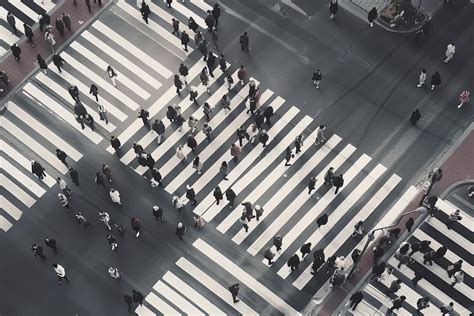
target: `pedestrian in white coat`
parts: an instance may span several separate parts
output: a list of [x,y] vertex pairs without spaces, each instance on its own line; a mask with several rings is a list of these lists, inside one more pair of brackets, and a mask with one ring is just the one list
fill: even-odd
[[420,88],[425,84],[427,75],[426,73],[426,69],[422,69],[420,74],[419,77],[419,82],[417,86],[419,88]]
[[451,43],[447,45],[446,53],[445,51],[446,59],[445,58],[444,63],[448,63],[454,56],[455,52],[455,45],[452,43]]
[[118,191],[113,188],[111,188],[110,192],[110,196],[113,202],[118,204],[121,205],[121,202],[120,195],[119,191]]

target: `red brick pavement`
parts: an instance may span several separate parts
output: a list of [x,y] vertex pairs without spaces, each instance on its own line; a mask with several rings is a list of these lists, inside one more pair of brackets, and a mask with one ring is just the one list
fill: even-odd
[[[76,0],[77,6],[74,5],[73,0],[66,0],[58,5],[49,13],[51,17],[51,23],[56,40],[55,50],[59,51],[63,44],[72,38],[82,26],[86,25],[103,9],[109,5],[110,0],[106,0],[102,1],[102,7],[100,7],[91,0],[91,7],[92,13],[89,13],[84,0]],[[52,51],[49,45],[44,39],[44,35],[39,28],[39,22],[33,26],[35,47],[31,47],[30,43],[26,42],[26,38],[24,36],[18,44],[22,51],[21,55],[22,61],[18,63],[10,52],[9,56],[3,59],[0,65],[0,69],[6,71],[10,81],[4,92],[4,98],[26,79],[30,76],[32,72],[37,66],[35,63],[37,54],[40,54],[45,60],[49,61],[52,55]],[[71,16],[72,26],[72,31],[70,32],[66,29],[63,37],[55,28],[55,24],[56,18],[62,16],[63,11],[67,13]]]
[[[471,130],[443,163],[441,167],[443,171],[443,178],[433,186],[431,194],[436,195],[440,194],[450,186],[460,181],[474,178],[474,167],[472,163],[474,160],[474,130]],[[373,266],[373,252],[367,250],[359,263],[358,270],[351,279],[346,281],[343,288],[335,288],[327,298],[320,309],[318,315],[331,315],[336,312],[338,307],[342,304],[349,293],[353,291],[354,287],[362,280]],[[405,213],[416,209],[423,194],[420,193],[401,213]],[[403,218],[398,227],[403,231],[405,230],[405,223],[408,217]],[[372,243],[376,243],[379,240],[376,240]],[[416,215],[412,216],[416,219]],[[370,250],[371,246],[367,247]]]

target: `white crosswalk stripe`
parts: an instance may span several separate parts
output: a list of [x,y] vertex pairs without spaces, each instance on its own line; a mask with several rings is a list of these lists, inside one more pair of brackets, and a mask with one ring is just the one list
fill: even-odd
[[[383,292],[389,287],[391,282],[397,279],[402,281],[401,289],[395,294],[399,296],[404,295],[407,299],[402,313],[414,314],[412,310],[416,310],[418,298],[430,297],[430,306],[421,312],[425,315],[430,315],[438,313],[441,306],[450,302],[454,302],[454,312],[460,315],[469,315],[472,304],[469,293],[472,293],[472,280],[473,270],[471,256],[472,243],[464,232],[469,232],[473,218],[469,214],[447,200],[438,199],[437,207],[443,211],[436,213],[434,217],[429,217],[414,231],[408,242],[411,243],[426,240],[431,242],[430,249],[435,250],[445,245],[449,248],[443,258],[435,259],[432,265],[424,264],[424,254],[419,252],[414,253],[411,257],[413,261],[398,268],[399,261],[392,256],[387,262],[395,271],[386,279],[379,283],[373,282],[363,287],[364,299],[364,305],[374,309],[385,309],[391,306],[390,300]],[[458,283],[453,287],[449,285],[454,281],[447,275],[447,267],[460,260],[464,260],[461,270],[465,273],[464,282]],[[463,219],[449,229],[446,225],[448,215],[456,210],[460,209]],[[423,271],[423,277],[415,287],[411,280],[415,277],[415,271]],[[463,253],[458,249],[463,249]]]

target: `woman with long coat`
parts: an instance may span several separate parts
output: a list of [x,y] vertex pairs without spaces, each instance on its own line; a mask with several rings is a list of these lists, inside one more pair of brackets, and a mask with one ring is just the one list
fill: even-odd
[[219,186],[218,185],[215,189],[213,194],[216,200],[216,204],[219,205],[220,200],[223,200],[223,194]]
[[43,72],[43,73],[47,75],[47,71],[48,67],[46,62],[39,53],[38,55],[37,53],[37,61],[40,68]]
[[330,15],[330,19],[332,20],[334,19],[336,14],[338,10],[338,4],[337,0],[330,0],[329,7]]

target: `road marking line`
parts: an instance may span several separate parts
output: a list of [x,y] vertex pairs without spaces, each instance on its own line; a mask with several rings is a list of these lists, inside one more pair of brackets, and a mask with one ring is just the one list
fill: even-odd
[[5,177],[3,173],[0,173],[0,183],[2,183],[3,187],[14,196],[25,205],[30,208],[30,207],[37,201],[17,185],[9,179],[10,178]]

